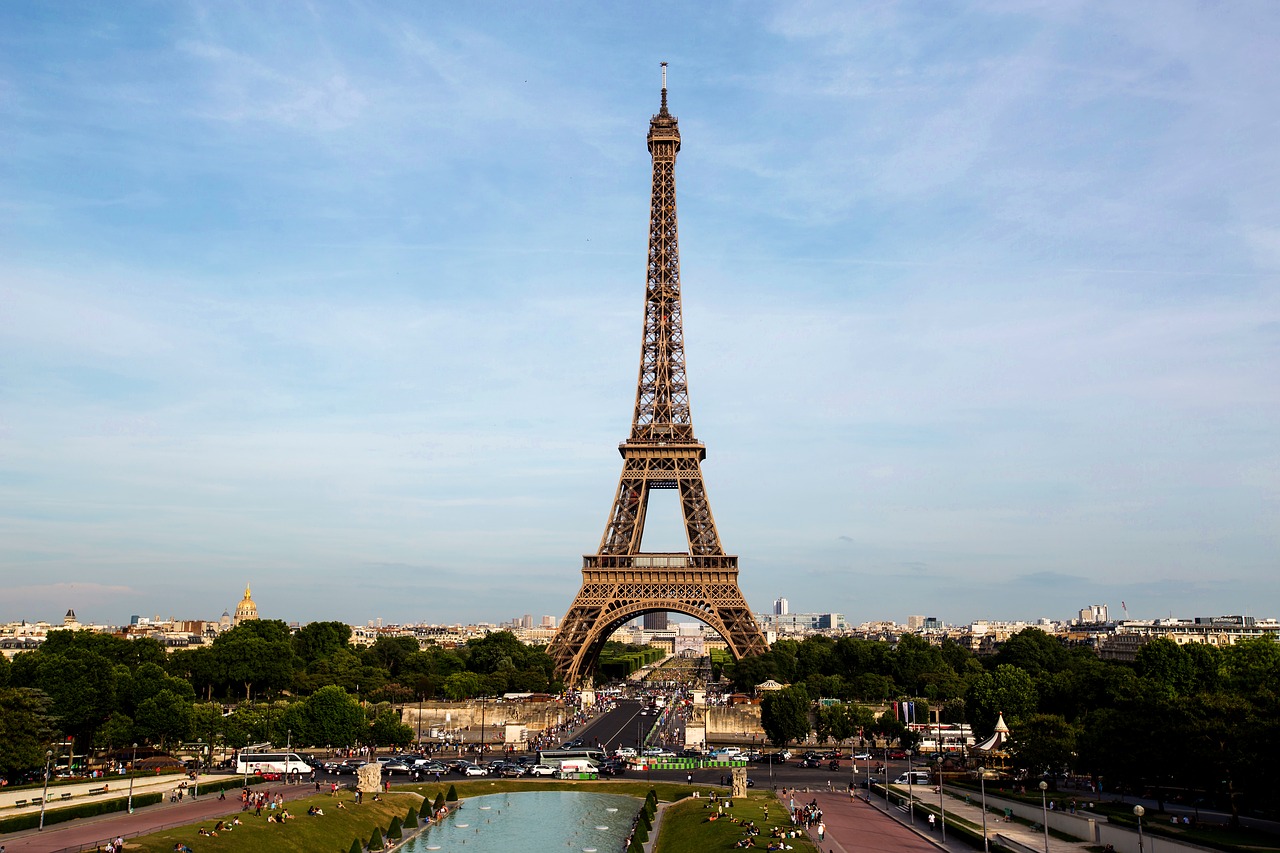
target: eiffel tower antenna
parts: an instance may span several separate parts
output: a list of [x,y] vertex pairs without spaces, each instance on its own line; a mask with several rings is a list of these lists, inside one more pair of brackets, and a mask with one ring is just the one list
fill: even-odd
[[[645,613],[667,611],[684,613],[703,621],[723,637],[735,658],[767,651],[767,644],[738,586],[737,556],[725,554],[714,522],[700,468],[706,454],[705,445],[694,438],[685,366],[674,166],[681,142],[677,119],[667,111],[666,62],[662,63],[661,109],[651,119],[647,140],[653,166],[643,334],[635,405],[629,438],[618,447],[624,464],[608,521],[597,552],[583,557],[583,583],[548,650],[567,686],[574,687],[590,679],[603,644],[623,623]],[[640,551],[649,496],[653,489],[678,489],[688,549],[681,553],[650,553]]]

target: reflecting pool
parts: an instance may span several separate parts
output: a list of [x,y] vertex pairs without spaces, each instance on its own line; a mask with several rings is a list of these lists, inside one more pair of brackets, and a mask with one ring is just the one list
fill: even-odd
[[564,851],[568,853],[618,853],[643,799],[625,796],[575,791],[531,791],[502,793],[469,798],[440,824],[427,829],[402,848],[410,853],[519,853],[523,851]]

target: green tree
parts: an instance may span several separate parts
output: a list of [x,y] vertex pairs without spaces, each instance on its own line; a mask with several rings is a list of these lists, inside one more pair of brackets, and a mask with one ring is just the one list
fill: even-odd
[[307,698],[304,704],[308,741],[315,745],[351,745],[360,741],[365,725],[365,716],[358,702],[339,686],[332,685],[320,689]]
[[1016,766],[1033,776],[1050,775],[1050,785],[1056,785],[1055,777],[1069,768],[1076,751],[1076,729],[1059,715],[1033,714],[1011,726],[1010,737],[1012,754]]
[[291,641],[295,653],[305,665],[329,657],[339,650],[347,647],[351,637],[351,627],[343,623],[334,621],[311,622],[298,630],[292,637]]
[[50,702],[47,696],[39,691],[27,688],[0,688],[0,777],[8,777],[40,767],[44,762],[47,745],[55,735],[55,730],[49,717]]
[[184,740],[190,735],[191,721],[191,705],[188,699],[169,690],[163,690],[147,699],[138,706],[135,721],[135,731],[142,739],[162,746]]
[[401,722],[399,715],[388,707],[377,715],[370,725],[369,737],[373,743],[379,746],[403,746],[413,741],[414,737],[414,732],[413,728]]
[[1002,714],[1009,725],[1035,712],[1037,708],[1037,693],[1035,684],[1028,673],[1016,666],[1004,664],[995,668],[994,672],[978,675],[972,681],[966,694],[966,714],[977,733],[989,733],[993,731],[998,717]]
[[445,695],[450,699],[456,701],[467,698],[471,698],[480,694],[482,683],[480,678],[476,673],[468,672],[457,672],[446,678],[443,687]]
[[801,686],[789,686],[766,694],[761,703],[761,725],[771,743],[778,747],[782,747],[794,740],[804,740],[810,731],[809,712],[809,698]]
[[1190,657],[1179,644],[1165,638],[1158,638],[1143,644],[1138,650],[1135,661],[1135,670],[1139,676],[1157,684],[1171,695],[1179,695],[1189,692],[1195,685],[1195,669]]
[[123,747],[135,741],[136,737],[132,718],[125,714],[117,711],[112,713],[106,722],[98,730],[95,740],[95,746],[109,749]]
[[297,662],[289,638],[287,626],[280,620],[249,620],[218,636],[211,645],[216,657],[216,667],[229,683],[243,686],[246,700],[250,699],[255,686],[261,691],[279,690],[289,685]]

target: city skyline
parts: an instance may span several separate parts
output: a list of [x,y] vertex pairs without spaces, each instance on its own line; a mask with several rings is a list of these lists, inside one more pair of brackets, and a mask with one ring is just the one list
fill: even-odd
[[[1145,618],[1280,611],[1280,383],[1280,165],[1276,164],[1280,9],[1266,3],[982,4],[961,8],[813,2],[709,11],[666,4],[630,9],[483,10],[351,5],[34,7],[0,8],[0,189],[0,620],[100,613],[105,621],[200,610],[249,583],[272,619],[465,623],[512,613],[564,614],[603,529],[634,397],[643,293],[649,169],[643,134],[658,101],[658,62],[670,61],[670,105],[684,136],[677,172],[687,361],[695,432],[709,450],[703,473],[726,551],[741,556],[740,587],[756,613],[784,594],[795,612],[841,612],[851,621],[924,613],[957,623],[1007,614],[1061,618],[1098,601]],[[683,550],[677,507],[653,501],[645,548]]]

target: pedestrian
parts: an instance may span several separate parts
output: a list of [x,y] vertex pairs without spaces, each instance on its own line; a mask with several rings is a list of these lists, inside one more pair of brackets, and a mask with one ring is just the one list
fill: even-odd
[[687,783],[691,785],[692,783],[692,776],[690,772],[688,775],[687,773]]
[[818,838],[820,843],[824,841],[825,834],[826,830],[825,823],[820,820],[817,826]]
[[931,813],[928,816],[928,820],[929,828],[931,832],[935,830],[935,815]]

